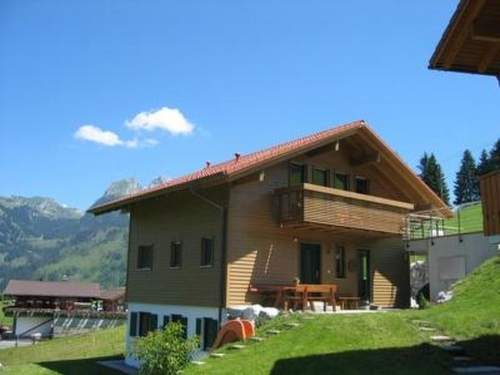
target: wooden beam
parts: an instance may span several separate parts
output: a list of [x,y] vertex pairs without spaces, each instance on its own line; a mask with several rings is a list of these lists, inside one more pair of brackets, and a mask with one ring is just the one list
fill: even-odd
[[490,65],[498,54],[500,50],[500,42],[499,44],[495,44],[491,46],[487,52],[483,57],[478,65],[478,71],[481,73],[485,73]]
[[496,17],[479,17],[472,23],[472,38],[475,40],[485,41],[492,42],[500,42],[500,18]]
[[443,58],[443,64],[444,68],[449,69],[453,63],[456,57],[463,45],[465,41],[471,34],[471,26],[472,22],[477,16],[487,0],[474,0],[468,2],[468,8],[463,20],[458,22],[462,22],[461,29],[457,26],[458,31],[450,41],[449,46],[446,46],[446,51]]
[[375,163],[380,163],[381,159],[381,155],[379,151],[375,153],[366,155],[360,158],[356,159],[351,159],[350,162],[351,165],[357,167]]

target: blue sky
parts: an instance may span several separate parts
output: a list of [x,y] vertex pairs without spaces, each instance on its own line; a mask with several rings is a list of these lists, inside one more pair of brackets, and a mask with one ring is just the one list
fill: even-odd
[[[174,177],[203,166],[206,160],[214,162],[232,157],[234,152],[245,153],[352,120],[364,119],[414,167],[423,151],[434,151],[441,162],[451,185],[463,149],[469,148],[477,155],[483,146],[489,148],[500,133],[500,90],[494,78],[427,70],[427,63],[456,5],[458,0],[392,1],[177,1],[23,1],[3,0],[0,7],[0,195],[51,196],[64,204],[86,209],[113,180],[134,176],[145,184],[158,175]],[[84,138],[107,143],[95,143]]]

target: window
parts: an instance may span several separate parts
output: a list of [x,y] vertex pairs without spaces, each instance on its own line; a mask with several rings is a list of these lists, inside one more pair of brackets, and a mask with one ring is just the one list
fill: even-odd
[[137,269],[142,270],[152,270],[153,264],[153,245],[149,245],[147,246],[139,246],[138,248],[137,265]]
[[173,314],[171,317],[171,321],[174,322],[179,322],[183,327],[183,337],[186,338],[187,338],[187,332],[188,322],[188,318],[183,316],[179,314]]
[[137,332],[139,336],[146,336],[148,332],[158,329],[157,320],[157,315],[145,312],[132,312],[130,322],[130,336],[133,337],[137,336]]
[[295,164],[293,163],[289,165],[289,184],[292,185],[296,185],[304,183],[306,180],[306,169],[305,165]]
[[204,352],[210,349],[215,341],[218,331],[218,321],[214,319],[208,318],[196,318],[196,335],[200,337],[200,347]]
[[209,266],[213,266],[214,254],[214,240],[211,238],[202,238],[201,243],[201,259],[200,266],[205,267]]
[[342,246],[337,246],[335,250],[335,261],[336,277],[339,278],[345,278],[346,276],[345,254],[345,248]]
[[324,186],[328,186],[328,171],[324,169],[315,168],[313,169],[312,180],[313,184]]
[[369,192],[369,182],[366,178],[357,176],[355,180],[355,191],[358,193],[364,194],[368,194]]
[[345,190],[349,190],[349,174],[335,173],[334,184],[334,188]]
[[181,242],[172,242],[171,244],[170,265],[171,268],[180,268],[182,265],[182,246]]

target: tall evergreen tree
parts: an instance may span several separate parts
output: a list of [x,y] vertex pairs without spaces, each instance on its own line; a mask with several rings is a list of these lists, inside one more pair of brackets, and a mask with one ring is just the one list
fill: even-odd
[[460,168],[456,175],[454,190],[455,199],[454,203],[458,205],[479,200],[479,186],[475,161],[470,150],[466,149],[464,152],[462,159]]
[[429,154],[425,153],[421,159],[418,167],[420,171],[420,178],[447,204],[449,204],[449,191],[446,182],[444,174],[441,167],[433,153]]
[[487,152],[486,149],[483,149],[480,155],[479,161],[477,165],[477,173],[479,177],[483,174],[488,173],[489,169],[489,157]]
[[499,170],[500,168],[500,137],[495,143],[490,151],[489,158],[489,163],[490,171],[493,170]]

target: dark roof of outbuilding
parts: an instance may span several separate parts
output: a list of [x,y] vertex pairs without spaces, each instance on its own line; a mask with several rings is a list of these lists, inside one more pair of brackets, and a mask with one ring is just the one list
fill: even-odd
[[43,281],[21,280],[10,280],[3,294],[9,296],[26,296],[61,297],[92,298],[101,298],[101,292],[99,284],[95,283],[88,283],[69,281]]

